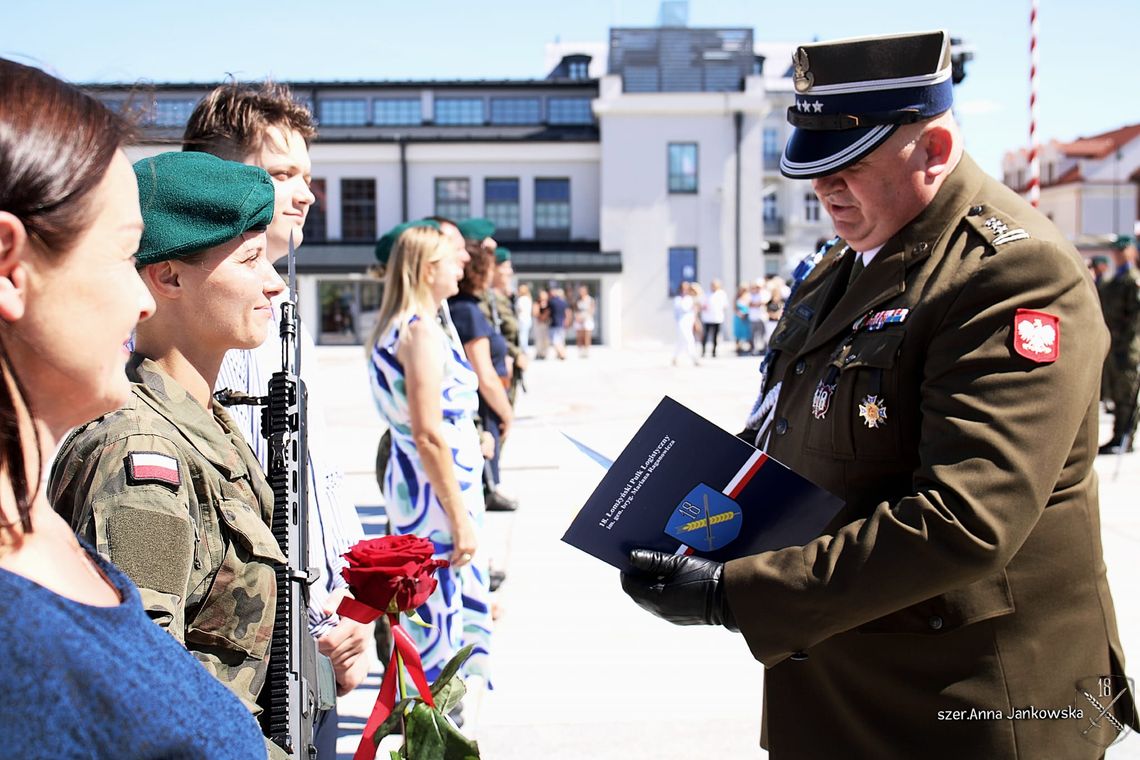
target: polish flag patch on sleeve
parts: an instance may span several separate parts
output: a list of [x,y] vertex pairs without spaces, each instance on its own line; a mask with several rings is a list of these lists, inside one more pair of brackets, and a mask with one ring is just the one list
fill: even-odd
[[1014,317],[1013,346],[1018,354],[1037,363],[1051,363],[1059,358],[1061,331],[1059,318],[1045,312],[1023,309],[1018,309]]
[[179,468],[177,459],[168,455],[155,452],[131,452],[126,459],[126,473],[128,483],[135,485],[147,483],[157,483],[178,488],[181,482]]

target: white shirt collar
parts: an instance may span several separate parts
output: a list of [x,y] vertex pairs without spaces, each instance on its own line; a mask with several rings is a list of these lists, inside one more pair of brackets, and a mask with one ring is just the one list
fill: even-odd
[[863,259],[864,266],[869,265],[878,252],[884,247],[885,243],[867,251],[859,253]]

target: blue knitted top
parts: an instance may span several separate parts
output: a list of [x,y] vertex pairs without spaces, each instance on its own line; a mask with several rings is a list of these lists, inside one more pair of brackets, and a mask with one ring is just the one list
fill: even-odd
[[75,758],[253,760],[266,758],[266,749],[257,722],[241,702],[174,639],[146,616],[135,584],[86,544],[82,545],[120,594],[123,603],[115,607],[90,606],[62,597],[20,575],[0,570],[0,756],[26,760]]

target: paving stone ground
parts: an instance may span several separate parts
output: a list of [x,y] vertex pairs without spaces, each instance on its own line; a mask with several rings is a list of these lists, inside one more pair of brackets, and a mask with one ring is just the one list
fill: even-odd
[[[523,505],[516,514],[489,513],[485,550],[510,574],[498,595],[503,610],[495,635],[494,688],[465,710],[487,760],[666,760],[701,757],[753,760],[768,756],[758,746],[763,667],[752,659],[742,638],[723,630],[674,627],[645,614],[622,594],[615,570],[560,542],[560,536],[601,477],[601,468],[578,452],[561,436],[564,431],[610,457],[615,457],[663,395],[669,395],[727,429],[738,430],[756,392],[758,359],[725,355],[697,366],[671,367],[669,347],[647,343],[619,350],[595,347],[585,360],[571,350],[566,361],[535,362],[527,378],[528,392],[520,397],[516,428],[504,451],[503,482]],[[376,443],[383,429],[370,397],[361,348],[325,347],[318,354],[326,385],[336,390],[328,416],[348,486],[370,531],[379,529],[382,501],[373,476]],[[1105,554],[1125,649],[1136,671],[1140,646],[1140,454],[1098,459]],[[339,756],[350,759],[380,684],[378,662],[366,685],[341,701]],[[1107,760],[1140,760],[1140,740],[1133,735],[1108,751]]]

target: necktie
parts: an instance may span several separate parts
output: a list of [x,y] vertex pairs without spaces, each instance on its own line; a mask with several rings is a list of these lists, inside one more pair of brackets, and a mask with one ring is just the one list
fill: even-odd
[[849,290],[851,285],[859,275],[865,268],[864,259],[862,253],[855,253],[856,257],[852,266],[847,283],[847,287]]

